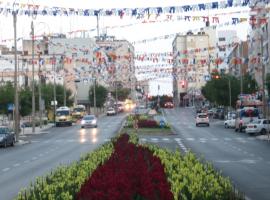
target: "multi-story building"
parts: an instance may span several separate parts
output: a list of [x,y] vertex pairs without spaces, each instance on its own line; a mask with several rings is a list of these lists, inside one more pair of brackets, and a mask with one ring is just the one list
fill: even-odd
[[111,87],[111,90],[114,90],[117,83],[117,87],[121,87],[130,88],[132,92],[132,97],[135,98],[135,87],[136,79],[135,75],[134,52],[134,48],[132,44],[126,40],[118,40],[114,37],[110,37],[105,35],[96,39],[96,42],[100,49],[99,51],[100,53],[98,57],[97,57],[99,65],[103,68],[106,67],[108,72],[106,79]]
[[269,42],[269,36],[270,32],[269,28],[270,24],[269,15],[269,12],[266,11],[269,10],[269,4],[265,5],[267,4],[263,1],[253,0],[250,3],[250,21],[251,29],[249,37],[249,66],[248,66],[250,74],[254,77],[258,84],[261,89],[263,88],[263,76],[270,72],[269,65],[269,55],[270,49]]
[[[174,101],[175,105],[182,105],[183,99],[185,95],[192,97],[200,96],[200,92],[201,88],[206,82],[209,79],[211,72],[215,67],[211,61],[215,54],[215,31],[207,26],[205,29],[195,34],[189,31],[186,35],[177,35],[173,42],[173,91]],[[188,99],[191,101],[191,98]]]
[[221,30],[217,31],[217,49],[216,58],[221,60],[220,64],[218,61],[216,64],[219,71],[219,72],[228,73],[229,73],[230,69],[229,66],[229,61],[228,57],[232,54],[232,52],[239,41],[236,30]]

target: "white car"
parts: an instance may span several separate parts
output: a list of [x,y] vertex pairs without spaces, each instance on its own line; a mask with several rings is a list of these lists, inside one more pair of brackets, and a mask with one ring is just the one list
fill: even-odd
[[114,115],[116,115],[116,110],[112,107],[110,108],[108,108],[107,111],[107,116]]
[[225,120],[224,123],[224,127],[227,128],[235,128],[235,119],[227,119],[229,120]]
[[208,115],[205,113],[198,113],[196,117],[196,126],[199,126],[201,124],[207,124],[205,125],[210,126],[209,119]]
[[81,128],[89,127],[93,127],[97,128],[97,117],[96,119],[95,115],[86,115],[82,118],[81,123]]
[[248,124],[247,125],[247,129],[246,127],[245,132],[251,135],[260,134],[267,134],[265,133],[269,132],[270,126],[270,120],[264,119],[260,119],[255,121],[254,121]]

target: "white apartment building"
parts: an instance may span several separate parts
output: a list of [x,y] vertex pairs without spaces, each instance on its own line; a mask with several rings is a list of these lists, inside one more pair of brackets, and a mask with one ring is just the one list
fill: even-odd
[[211,58],[214,58],[215,52],[216,37],[216,33],[213,29],[206,27],[205,29],[197,33],[188,32],[186,35],[177,35],[173,42],[173,91],[174,101],[175,105],[183,105],[182,103],[184,95],[197,96],[201,95],[201,87],[205,85],[206,81],[209,80],[211,72],[215,67],[213,63]]
[[250,21],[251,29],[248,40],[249,40],[249,65],[248,67],[249,71],[253,76],[257,82],[260,88],[262,87],[263,66],[265,69],[265,74],[270,73],[269,64],[269,51],[270,53],[269,36],[270,32],[269,27],[270,26],[269,11],[270,6],[265,4],[263,1],[251,0],[250,5]]
[[[105,35],[96,39],[96,44],[99,46],[101,54],[99,56],[100,64],[101,68],[106,68],[108,73],[106,79],[108,81],[107,84],[111,86],[113,91],[116,83],[120,87],[130,88],[132,92],[135,92],[135,88],[136,78],[135,74],[134,53],[134,47],[131,43],[126,40],[116,40],[114,36],[110,37]],[[133,97],[136,94],[132,94]]]
[[221,63],[217,65],[219,72],[229,73],[230,72],[229,65],[229,57],[235,47],[235,44],[239,42],[239,39],[238,39],[236,30],[220,30],[218,31],[217,32],[217,49],[216,58],[220,58],[222,61]]

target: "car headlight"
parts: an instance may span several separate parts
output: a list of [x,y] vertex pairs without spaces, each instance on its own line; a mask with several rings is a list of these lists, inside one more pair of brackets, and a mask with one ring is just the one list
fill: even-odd
[[82,120],[81,123],[82,125],[85,124],[85,120]]
[[97,123],[97,120],[93,120],[92,123],[95,124]]

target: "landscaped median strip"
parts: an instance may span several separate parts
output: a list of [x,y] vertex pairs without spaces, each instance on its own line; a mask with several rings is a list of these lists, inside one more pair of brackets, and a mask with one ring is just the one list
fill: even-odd
[[[207,199],[233,199],[237,200],[244,199],[243,195],[236,193],[229,179],[222,177],[220,173],[216,172],[210,164],[203,164],[190,152],[184,155],[179,152],[173,152],[158,147],[154,145],[146,144],[140,145],[137,135],[131,134],[130,136],[123,134],[106,143],[99,148],[83,157],[80,161],[76,162],[69,166],[61,166],[44,177],[37,178],[36,182],[27,189],[21,191],[16,199],[18,200],[43,199],[49,200],[94,199],[90,194],[95,194],[96,200],[100,200],[125,199],[141,199],[154,200],[169,199],[196,199],[200,200]],[[163,173],[166,177],[166,182],[162,177]],[[82,193],[84,193],[91,196],[83,196]],[[128,145],[127,141],[134,144]],[[110,173],[114,178],[108,176]],[[169,190],[166,189],[168,184]],[[158,163],[161,163],[160,168]]]

